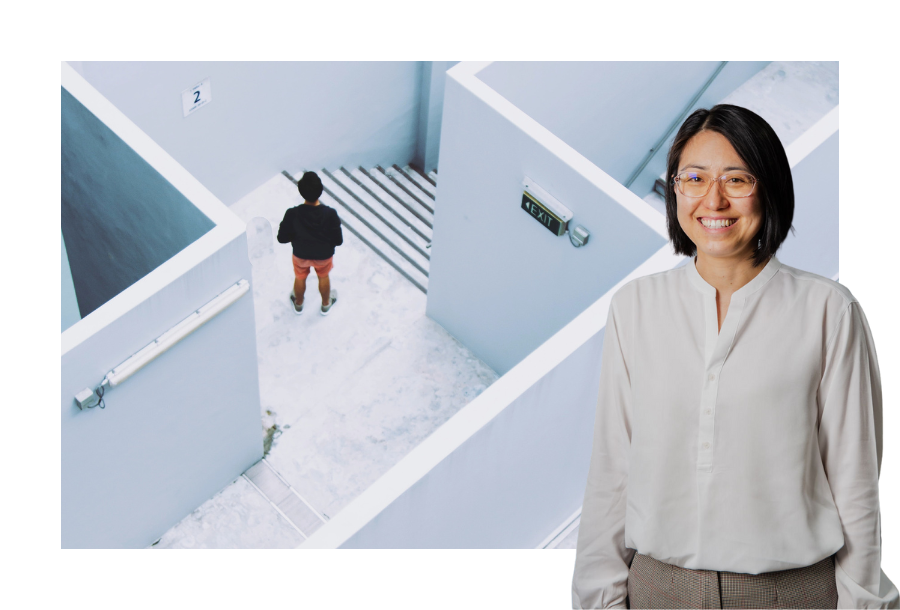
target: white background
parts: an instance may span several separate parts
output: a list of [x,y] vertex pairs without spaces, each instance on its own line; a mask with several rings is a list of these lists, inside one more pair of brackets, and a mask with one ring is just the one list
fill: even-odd
[[[4,111],[17,119],[5,125],[2,151],[4,172],[3,308],[5,419],[1,427],[4,464],[4,607],[172,608],[205,607],[402,608],[569,608],[574,551],[232,551],[149,553],[137,551],[60,551],[59,455],[58,368],[59,345],[55,234],[46,239],[59,216],[59,61],[66,59],[366,59],[618,59],[740,60],[744,59],[839,60],[841,64],[841,280],[863,305],[877,346],[883,382],[885,439],[881,481],[883,569],[896,584],[900,579],[900,459],[895,439],[900,438],[900,325],[896,322],[897,236],[898,86],[895,78],[896,17],[857,1],[852,12],[824,3],[796,7],[780,1],[758,2],[750,9],[714,3],[679,4],[644,2],[628,6],[604,4],[584,13],[584,3],[487,3],[482,0],[447,3],[396,2],[387,7],[346,1],[337,12],[331,5],[255,2],[233,12],[209,3],[158,2],[152,11],[140,3],[79,2],[59,5],[50,16],[43,5],[18,3],[6,16],[14,26],[1,43],[7,59]],[[525,33],[541,31],[541,45]]]

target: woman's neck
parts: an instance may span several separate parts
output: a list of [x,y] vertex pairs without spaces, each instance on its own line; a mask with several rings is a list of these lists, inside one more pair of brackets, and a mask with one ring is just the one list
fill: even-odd
[[743,258],[710,256],[698,251],[696,261],[696,268],[698,273],[706,282],[714,287],[720,294],[729,295],[735,292],[755,278],[763,269],[768,261],[764,262],[754,268],[752,260],[744,256]]

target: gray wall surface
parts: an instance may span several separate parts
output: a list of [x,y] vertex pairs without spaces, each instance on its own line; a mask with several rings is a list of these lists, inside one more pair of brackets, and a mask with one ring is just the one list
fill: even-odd
[[[721,62],[494,62],[476,76],[529,115],[619,182],[625,184],[661,137],[672,127],[694,97],[714,74]],[[770,62],[728,62],[692,109],[715,104]],[[649,193],[655,180],[664,170],[666,153],[674,133],[668,143],[659,148],[640,180],[635,181],[632,190],[641,197]]]
[[[407,164],[415,154],[420,94],[420,62],[69,62],[98,90],[228,206],[283,170],[334,168],[339,166]],[[212,102],[184,118],[181,93],[209,76]]]
[[62,355],[61,402],[62,548],[139,548],[147,546],[263,456],[253,299],[250,292],[115,388],[107,389],[104,409],[79,410],[72,397],[83,388],[97,386],[106,373],[240,279],[252,279],[245,234],[241,233],[226,245],[130,311]]
[[437,169],[438,165],[443,102],[446,76],[446,71],[459,62],[453,61],[424,61],[422,65],[420,108],[417,135],[417,143],[415,156],[413,162],[426,172]]
[[64,239],[61,234],[61,330],[64,331],[81,319],[76,295]]
[[588,473],[599,380],[604,331],[600,330],[535,383],[343,544],[340,548],[534,548],[581,506]]
[[61,226],[81,316],[85,317],[112,298],[146,275],[213,228],[214,224],[179,191],[68,92],[61,87]]
[[838,182],[839,160],[839,132],[836,132],[809,154],[792,169],[795,198],[795,206],[793,224],[796,233],[790,233],[776,254],[780,261],[790,266],[831,278],[837,274],[839,269],[839,195]]
[[[451,76],[447,75],[441,148],[440,186],[437,196],[426,315],[433,318],[501,376],[665,244],[666,240],[559,158],[475,96]],[[576,221],[591,232],[591,241],[584,248],[573,248],[567,236],[556,237],[521,209],[522,182],[526,174],[573,211]]]

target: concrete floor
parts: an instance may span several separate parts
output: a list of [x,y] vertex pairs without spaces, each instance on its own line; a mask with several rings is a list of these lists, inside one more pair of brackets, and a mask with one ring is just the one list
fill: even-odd
[[[344,244],[336,249],[330,283],[340,296],[327,318],[318,313],[319,297],[314,271],[308,280],[304,312],[297,317],[288,300],[293,281],[290,244],[278,244],[274,238],[285,209],[302,203],[295,186],[284,176],[277,175],[231,207],[248,225],[248,239],[253,271],[254,297],[263,427],[271,429],[272,445],[266,460],[298,494],[327,519],[336,514],[432,432],[497,379],[498,375],[425,314],[426,296],[351,233],[343,230]],[[298,546],[305,537],[246,480],[241,477],[164,534],[154,548],[281,548]]]

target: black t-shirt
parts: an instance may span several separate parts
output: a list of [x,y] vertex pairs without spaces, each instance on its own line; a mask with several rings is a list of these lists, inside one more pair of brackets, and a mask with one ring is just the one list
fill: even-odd
[[278,230],[277,239],[280,243],[292,243],[293,254],[299,258],[315,260],[324,260],[333,256],[335,247],[343,243],[342,230],[337,212],[332,208],[321,203],[317,205],[309,205],[303,204],[287,209]]

